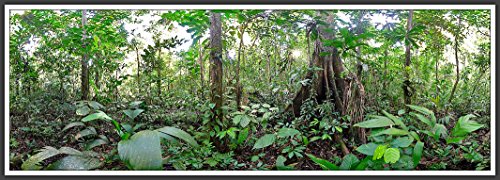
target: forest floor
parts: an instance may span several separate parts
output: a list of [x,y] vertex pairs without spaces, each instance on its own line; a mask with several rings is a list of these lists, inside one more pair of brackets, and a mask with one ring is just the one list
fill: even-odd
[[[11,170],[20,170],[23,161],[40,149],[46,146],[50,146],[58,148],[64,146],[71,147],[75,149],[83,149],[82,141],[76,140],[72,136],[78,133],[78,129],[70,129],[67,131],[61,131],[68,123],[80,121],[82,117],[75,114],[75,106],[69,103],[60,103],[57,108],[47,108],[36,113],[25,112],[11,109],[10,118],[11,127],[10,136],[10,146]],[[304,152],[328,159],[335,157],[342,157],[342,152],[336,146],[334,141],[328,140],[320,140],[308,144]],[[110,143],[95,147],[93,151],[103,154],[111,153],[118,142],[120,137],[113,132],[114,128],[112,124],[104,122],[98,122],[97,128],[98,134],[105,134],[109,139]],[[230,167],[227,169],[237,169],[244,170],[257,164],[249,159],[257,153],[252,150],[251,146],[243,146],[234,150],[234,156],[237,161],[246,165],[241,167]],[[477,163],[471,163],[463,157],[463,153],[455,154],[452,152],[448,160],[454,159],[455,163],[448,163],[445,169],[452,170],[475,170]],[[160,116],[151,116],[151,114],[143,113],[138,117],[137,122],[147,123],[150,126],[141,129],[154,127],[155,128],[172,125],[179,122],[168,122],[160,118]],[[287,164],[292,164],[296,169],[303,170],[318,170],[322,168],[306,157],[299,158],[295,157],[287,160]],[[426,170],[446,160],[438,157],[429,157],[424,155],[420,163],[415,169],[418,170]],[[278,155],[281,150],[276,146],[272,146],[266,149],[264,157],[261,158],[266,165],[274,164]],[[471,142],[478,142],[482,146],[481,142],[486,142],[490,135],[490,128],[484,128],[475,132],[474,135],[469,137],[466,141]],[[126,165],[119,161],[106,162],[102,170],[127,170]],[[107,110],[106,113],[111,117],[117,119],[123,118],[123,115],[117,110]],[[352,151],[360,145],[354,142],[344,139],[348,148]],[[489,159],[490,152],[483,150],[487,148],[478,148],[481,155]],[[47,165],[58,159],[61,155],[47,159],[42,165]],[[179,109],[170,109],[162,111],[167,114],[173,114],[180,111],[186,111]],[[171,164],[164,164],[164,170],[176,170]],[[195,129],[202,125],[198,123],[189,124],[189,122],[180,126],[193,125]],[[444,148],[447,143],[441,142]],[[107,109],[120,109],[118,108],[113,108],[107,107]],[[482,170],[488,170],[489,166],[484,169]],[[187,113],[197,113],[195,112],[184,112]],[[100,159],[104,162],[104,157]],[[114,105],[119,107],[122,105]],[[455,149],[460,147],[452,147]]]

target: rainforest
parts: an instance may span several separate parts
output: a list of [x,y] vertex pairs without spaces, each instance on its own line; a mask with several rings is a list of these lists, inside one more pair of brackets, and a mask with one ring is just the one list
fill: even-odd
[[491,104],[492,88],[491,13],[489,9],[459,10],[392,9],[320,10],[247,9],[231,10],[145,10],[83,9],[34,10],[11,10],[8,25],[8,67],[9,138],[9,170],[276,170],[491,170],[492,145]]

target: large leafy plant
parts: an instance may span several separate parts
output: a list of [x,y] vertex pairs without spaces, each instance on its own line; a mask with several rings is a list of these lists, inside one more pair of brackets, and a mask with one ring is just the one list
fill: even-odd
[[121,160],[125,162],[130,169],[139,170],[150,170],[161,169],[163,160],[161,156],[162,152],[161,145],[160,147],[161,138],[168,140],[174,140],[178,138],[186,142],[192,146],[198,146],[198,145],[194,138],[184,131],[177,128],[168,126],[154,130],[144,130],[133,134],[133,132],[129,130],[121,124],[111,118],[102,111],[88,116],[81,120],[87,122],[95,120],[103,120],[112,122],[118,135],[122,138],[118,145],[118,153]]
[[42,149],[36,154],[32,156],[23,163],[21,167],[24,170],[40,170],[44,167],[40,165],[44,160],[59,155],[67,155],[62,158],[48,165],[45,169],[68,170],[89,170],[98,168],[102,166],[103,164],[98,157],[100,157],[98,153],[90,151],[86,151],[82,152],[72,148],[68,147],[62,147],[59,149],[49,146],[47,146]]
[[[430,110],[421,106],[407,105],[413,110],[417,112],[410,112],[410,114],[425,124],[424,129],[419,129],[414,126],[410,127],[404,124],[402,119],[385,111],[381,111],[385,116],[373,115],[368,116],[372,119],[365,121],[353,125],[357,127],[373,129],[372,130],[370,137],[375,141],[361,146],[355,150],[368,156],[372,156],[373,160],[381,159],[383,158],[385,163],[393,164],[402,159],[409,159],[408,155],[413,155],[413,162],[412,167],[416,166],[419,162],[422,156],[424,144],[417,132],[421,132],[438,141],[441,137],[446,139],[446,143],[458,143],[466,137],[470,133],[482,127],[479,123],[469,120],[475,115],[468,115],[460,117],[450,136],[448,136],[447,130],[444,125],[437,123],[434,113]],[[412,150],[410,150],[410,146],[414,146]],[[418,128],[423,126],[417,124]],[[417,143],[413,143],[415,139]]]
[[[91,122],[97,120],[103,120],[107,122],[111,122],[115,128],[116,132],[121,138],[117,148],[120,159],[131,169],[138,170],[153,170],[162,169],[163,161],[162,156],[161,139],[165,139],[171,141],[175,141],[177,137],[192,146],[198,146],[196,140],[190,135],[184,131],[177,128],[168,126],[154,130],[145,130],[134,133],[141,125],[133,127],[127,124],[122,124],[110,117],[102,111],[96,110],[97,112],[84,117],[81,122],[71,123],[66,126],[64,130],[74,127],[81,126],[86,126],[82,122]],[[51,147],[47,147],[39,153],[29,158],[23,165],[23,169],[30,170],[35,170],[43,168],[38,165],[41,161],[59,154],[65,154],[70,155],[60,160],[48,167],[54,169],[94,169],[102,166],[99,159],[96,160],[96,153],[88,152],[80,152],[71,148],[65,147],[58,150]],[[97,134],[95,128],[90,126],[80,132],[74,137],[77,138]],[[86,149],[90,149],[96,146],[108,143],[108,141],[104,141],[105,135],[86,144]]]
[[470,120],[471,118],[475,118],[476,116],[472,114],[465,115],[460,117],[453,128],[451,129],[451,133],[449,133],[446,127],[442,124],[437,122],[433,111],[423,107],[412,105],[406,105],[416,112],[410,112],[411,115],[415,117],[427,126],[419,131],[431,137],[435,140],[439,140],[441,138],[445,138],[448,144],[454,143],[458,144],[464,139],[471,133],[485,126],[476,122],[477,121]]
[[[385,111],[381,112],[386,116],[372,115],[368,116],[372,119],[365,121],[353,125],[357,127],[373,129],[370,136],[374,141],[374,142],[362,145],[355,150],[368,156],[371,156],[373,160],[383,159],[385,163],[393,164],[401,160],[411,159],[409,155],[413,156],[413,162],[405,161],[400,163],[406,162],[407,166],[414,167],[420,161],[422,154],[424,143],[421,141],[419,136],[416,131],[408,129],[410,128],[404,124],[401,118],[393,115]],[[411,154],[409,149],[413,144],[413,149]],[[416,140],[416,143],[412,143]]]

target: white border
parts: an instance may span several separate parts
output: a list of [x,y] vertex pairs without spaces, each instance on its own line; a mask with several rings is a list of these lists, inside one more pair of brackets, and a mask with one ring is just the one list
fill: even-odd
[[[5,5],[5,61],[5,104],[5,117],[4,124],[6,129],[5,134],[5,163],[4,167],[6,176],[12,176],[25,175],[29,176],[38,175],[82,175],[86,176],[93,175],[114,176],[147,175],[151,176],[166,175],[194,176],[207,175],[217,175],[221,176],[240,175],[269,175],[273,176],[280,175],[310,175],[314,176],[323,175],[374,175],[378,176],[383,175],[425,175],[467,175],[494,176],[496,173],[495,164],[496,166],[495,141],[496,137],[495,120],[495,74],[496,70],[495,63],[495,5],[132,5],[30,5]],[[404,9],[474,9],[487,9],[491,11],[491,101],[491,150],[491,171],[386,171],[288,171],[186,171],[23,171],[19,170],[15,171],[10,171],[9,144],[10,131],[9,120],[9,49],[9,23],[10,10],[17,10],[20,9],[319,9]]]

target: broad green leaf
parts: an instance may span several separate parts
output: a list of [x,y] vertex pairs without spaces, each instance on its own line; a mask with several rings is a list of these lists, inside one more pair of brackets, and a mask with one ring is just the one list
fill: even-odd
[[384,161],[387,163],[394,163],[398,161],[400,157],[400,153],[399,149],[395,148],[389,148],[385,151],[384,156]]
[[276,138],[276,135],[274,134],[266,134],[258,139],[254,145],[252,149],[259,149],[264,148],[271,145],[275,142]]
[[52,164],[48,167],[48,169],[59,170],[89,170],[96,169],[102,166],[104,164],[103,163],[100,159],[88,156],[79,156],[71,155],[63,158]]
[[90,108],[87,106],[85,105],[80,107],[76,110],[76,114],[80,116],[84,116],[88,114],[90,112]]
[[62,147],[59,149],[59,153],[61,154],[74,155],[80,156],[84,156],[84,154],[82,152],[70,147]]
[[242,114],[239,114],[233,117],[233,121],[234,125],[238,125],[240,123],[243,116]]
[[418,135],[415,131],[412,131],[408,133],[412,136],[412,137],[418,141],[420,141],[420,137]]
[[410,113],[412,115],[417,117],[417,119],[418,119],[427,125],[431,127],[433,127],[433,124],[429,119],[422,115],[417,113],[412,113],[414,112]]
[[241,130],[238,135],[238,137],[237,144],[241,144],[247,139],[249,132],[249,128],[244,128],[246,129]]
[[477,117],[471,114],[468,114],[468,115],[460,117],[454,128],[452,130],[452,136],[457,137],[464,136],[483,127],[485,125],[480,124],[475,121],[470,120],[470,118],[475,117]]
[[367,143],[369,144],[364,144],[360,146],[357,149],[356,147],[356,151],[360,152],[361,153],[369,156],[373,156],[376,148],[378,147],[378,145],[374,143]]
[[299,134],[301,133],[297,130],[292,128],[281,128],[278,132],[278,137],[292,137],[298,134]]
[[369,164],[371,161],[371,157],[367,156],[369,157],[367,157],[362,160],[358,164],[355,168],[355,170],[366,170],[366,169],[369,165]]
[[400,117],[397,117],[389,113],[384,110],[381,112],[387,117],[392,120],[395,124],[401,127],[405,130],[408,130],[407,126],[403,123],[401,119],[398,118]]
[[466,138],[464,137],[450,137],[446,138],[446,143],[449,144],[458,144],[464,139]]
[[339,170],[339,167],[332,163],[326,160],[319,158],[315,157],[315,156],[310,154],[306,154],[311,160],[317,164],[324,170]]
[[432,127],[436,122],[436,118],[434,114],[435,113],[430,110],[426,108],[418,106],[412,105],[406,105],[409,107],[414,110],[426,115],[430,116],[431,118]]
[[165,139],[171,142],[177,143],[178,141],[177,139],[171,136],[164,133],[158,133],[160,137]]
[[59,154],[59,150],[49,146],[46,146],[36,154],[32,156],[23,163],[21,167],[24,170],[38,170],[42,169],[42,166],[38,165],[44,160],[57,155]]
[[376,119],[373,119],[361,122],[354,125],[355,127],[368,128],[373,128],[384,127],[394,125],[393,121],[390,120],[390,119],[383,117],[385,118],[380,118],[380,117]]
[[81,122],[72,122],[74,123],[70,123],[63,128],[62,131],[63,132],[71,128],[79,126],[84,126],[86,125]]
[[132,133],[133,131],[132,126],[129,124],[122,123],[121,125],[123,128],[123,130],[124,128],[126,132]]
[[176,137],[186,142],[192,146],[198,146],[198,144],[194,138],[186,132],[180,129],[173,127],[169,127],[168,126],[155,130],[163,133],[168,134],[168,135]]
[[142,109],[137,109],[133,110],[127,109],[128,110],[123,110],[124,114],[128,116],[130,119],[134,119],[141,114],[144,110]]
[[92,135],[97,135],[97,133],[94,127],[89,127],[81,131],[75,135],[75,139],[77,140],[84,137]]
[[343,160],[339,168],[339,169],[344,170],[349,170],[354,168],[359,162],[359,160],[355,155],[351,154],[346,154],[348,155],[344,156]]
[[245,128],[250,122],[251,121],[251,117],[247,115],[240,115],[242,116],[241,119],[240,123],[239,123],[241,127]]
[[389,135],[397,136],[408,135],[408,131],[395,128],[388,128],[390,129],[386,129],[382,131],[372,135],[372,136]]
[[131,138],[127,140],[123,140],[118,143],[118,152],[120,159],[126,163],[131,169],[136,170],[157,170],[162,169],[162,161],[160,141],[160,137],[157,131],[144,130],[134,134]]
[[276,161],[276,165],[277,167],[280,166],[285,166],[284,161],[285,163],[286,159],[284,156],[280,155],[280,157],[279,155]]
[[90,115],[89,115],[82,119],[83,122],[87,122],[95,120],[112,120],[112,118],[111,118],[105,113],[101,111],[98,112]]
[[413,161],[415,166],[417,166],[419,163],[422,156],[423,151],[424,143],[419,141],[419,142],[416,143],[414,148],[413,151]]
[[383,157],[386,149],[387,149],[387,145],[378,145],[373,154],[373,160],[375,160],[379,159]]
[[442,124],[436,124],[432,130],[435,136],[434,137],[435,140],[437,140],[441,137],[447,137],[447,131],[446,127]]
[[94,140],[93,140],[85,144],[85,148],[86,150],[90,150],[95,147],[98,146],[103,145],[108,143],[109,142],[103,139],[96,139]]
[[408,147],[413,141],[414,140],[413,137],[409,136],[405,136],[407,137],[399,137],[395,139],[391,142],[391,145],[394,147]]
[[99,110],[104,108],[104,106],[99,103],[94,101],[91,101],[87,104],[89,104],[89,106],[96,110]]
[[278,156],[278,157],[276,161],[276,166],[277,170],[293,170],[293,167],[287,166],[284,164],[286,160],[287,159],[283,156],[282,155]]

